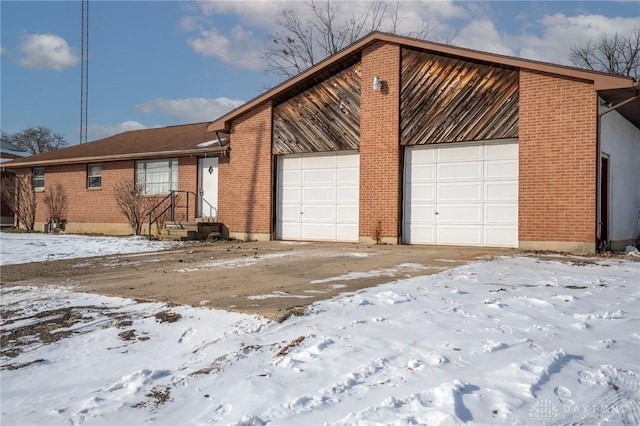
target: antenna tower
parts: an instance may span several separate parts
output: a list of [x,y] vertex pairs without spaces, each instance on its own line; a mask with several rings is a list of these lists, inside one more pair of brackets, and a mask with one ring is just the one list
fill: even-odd
[[81,80],[80,131],[80,143],[87,143],[87,121],[88,99],[88,69],[89,51],[88,46],[89,42],[88,38],[89,34],[88,28],[89,22],[89,0],[82,0],[82,15],[81,56]]

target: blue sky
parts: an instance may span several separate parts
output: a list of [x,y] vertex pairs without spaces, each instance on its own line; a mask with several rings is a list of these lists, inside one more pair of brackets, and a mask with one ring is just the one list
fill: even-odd
[[[278,83],[282,78],[266,73],[259,51],[269,32],[275,30],[275,14],[284,8],[296,9],[303,17],[310,12],[304,2],[280,0],[211,2],[167,1],[90,1],[89,38],[89,141],[127,130],[211,120]],[[0,121],[2,131],[12,133],[33,126],[45,126],[64,136],[71,145],[79,140],[80,96],[81,3],[77,1],[1,1],[0,5],[1,32]],[[399,15],[402,30],[409,32],[425,22],[432,28],[428,38],[437,41],[449,40],[459,46],[569,65],[569,49],[605,33],[627,32],[640,24],[640,2],[630,1],[606,2],[589,1],[547,2],[460,2],[444,1],[402,1]],[[342,16],[356,14],[369,4],[361,1],[343,1],[334,3]]]

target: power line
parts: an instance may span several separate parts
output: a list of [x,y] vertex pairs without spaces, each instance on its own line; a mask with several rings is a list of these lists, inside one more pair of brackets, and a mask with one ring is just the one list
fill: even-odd
[[89,33],[88,29],[89,23],[89,0],[82,0],[82,18],[81,55],[81,79],[80,132],[80,143],[87,143],[87,123],[88,101],[88,69],[89,51],[88,47],[89,43]]

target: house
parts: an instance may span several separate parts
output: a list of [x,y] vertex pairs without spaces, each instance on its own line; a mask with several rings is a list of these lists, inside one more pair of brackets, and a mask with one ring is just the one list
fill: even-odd
[[131,229],[127,220],[118,207],[114,198],[115,187],[124,182],[141,183],[145,194],[154,205],[173,190],[178,194],[176,220],[189,221],[198,216],[215,217],[216,213],[218,162],[227,161],[225,139],[207,131],[208,122],[194,124],[130,131],[85,144],[81,144],[15,160],[4,166],[19,174],[30,175],[36,195],[36,229],[40,229],[49,219],[44,196],[60,184],[68,198],[65,231],[73,233],[131,234]]
[[[4,163],[11,160],[29,155],[29,153],[23,151],[13,144],[4,140],[0,140],[0,164]],[[11,227],[15,226],[15,217],[14,213],[6,203],[0,201],[0,227]],[[9,180],[13,178],[13,174],[3,170],[0,176],[0,181],[4,185]]]
[[[200,180],[216,175],[217,196],[206,196],[216,206],[216,218],[228,227],[230,236],[242,239],[323,240],[373,243],[496,246],[590,254],[604,247],[620,248],[638,239],[640,210],[640,102],[638,83],[630,78],[493,54],[376,32],[210,123],[124,133],[112,138],[12,162],[11,168],[28,167],[45,176],[45,191],[51,181],[73,182],[74,204],[67,229],[86,231],[88,223],[124,231],[123,221],[107,199],[114,178],[138,179],[140,173],[153,180],[154,167],[162,168],[156,193],[175,188],[198,193],[208,186]],[[101,165],[102,187],[97,191],[88,186],[92,163]],[[227,140],[224,144],[201,147],[202,142]],[[127,140],[128,153],[114,141]],[[187,137],[193,130],[199,137]]]

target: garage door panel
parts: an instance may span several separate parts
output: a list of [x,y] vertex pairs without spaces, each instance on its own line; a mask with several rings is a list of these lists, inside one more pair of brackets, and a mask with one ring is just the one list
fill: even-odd
[[515,247],[518,245],[517,234],[517,226],[495,226],[491,225],[485,227],[485,245],[500,247]]
[[417,225],[427,223],[431,223],[435,224],[436,216],[435,205],[423,205],[411,204],[409,205],[405,205],[405,216],[409,223]]
[[407,165],[418,164],[435,164],[436,160],[436,149],[412,149],[408,151],[407,161]]
[[518,159],[518,143],[487,143],[485,146],[484,157],[487,159],[505,159],[503,158]]
[[497,182],[485,182],[485,202],[500,202],[509,201],[518,202],[518,185],[517,181],[499,181]]
[[484,180],[490,180],[511,179],[518,174],[518,160],[512,160],[486,161],[484,164]]
[[359,170],[359,164],[360,162],[359,155],[355,154],[348,155],[337,155],[337,163],[338,169],[347,169],[351,168],[352,169]]
[[451,245],[469,245],[478,246],[482,245],[482,229],[477,226],[451,225],[441,225],[439,224],[437,228],[437,240],[438,244]]
[[340,204],[345,204],[352,205],[356,207],[358,206],[352,200],[359,198],[359,189],[356,185],[352,187],[337,187],[337,202],[340,206]]
[[280,235],[286,236],[287,239],[302,239],[301,224],[298,222],[294,223],[292,222],[282,222],[279,227],[280,227]]
[[482,178],[482,162],[470,162],[466,163],[437,163],[437,179],[442,182],[447,181],[461,181],[465,180],[474,181]]
[[408,237],[413,244],[436,244],[436,228],[435,223],[433,225],[423,224],[413,224],[409,227],[405,227],[404,231],[406,236]]
[[335,187],[304,187],[302,191],[302,205],[313,205],[330,203],[335,204],[336,200],[336,194]]
[[358,210],[358,206],[350,205],[338,205],[336,209],[337,215],[337,223],[349,223],[356,224],[358,223],[357,219],[359,214]]
[[301,185],[302,179],[302,174],[301,170],[281,170],[281,175],[283,178],[280,184],[281,187],[297,187]]
[[302,232],[302,239],[306,240],[327,241],[334,241],[337,239],[337,235],[336,228],[335,224],[323,223],[309,223],[303,225]]
[[309,155],[307,156],[302,156],[302,167],[304,170],[321,169],[335,169],[337,165],[337,159],[335,155]]
[[311,185],[335,186],[337,178],[337,174],[335,169],[314,169],[310,170],[303,170],[303,179],[302,183],[304,186]]
[[282,203],[283,205],[294,203],[299,204],[302,199],[302,193],[301,188],[297,187],[286,187],[281,189],[280,191]]
[[435,203],[436,199],[436,187],[435,183],[418,183],[406,188],[405,194],[405,198],[412,200],[412,204],[431,203]]
[[483,147],[478,145],[447,145],[444,149],[437,147],[436,157],[438,163],[454,161],[461,161],[482,160],[483,156]]
[[481,202],[483,190],[482,182],[471,182],[467,183],[439,183],[437,187],[437,203],[446,202],[451,202],[453,201],[462,203],[472,201]]
[[454,204],[439,204],[437,207],[437,220],[438,224],[469,224],[482,225],[483,211],[482,204],[472,204],[468,205]]
[[337,223],[337,230],[336,239],[339,241],[353,241],[355,235],[357,238],[358,232],[359,234],[358,224],[343,224]]
[[301,211],[299,205],[282,205],[280,211],[281,218],[286,221],[299,221],[300,217],[299,218]]
[[348,185],[350,184],[358,186],[359,182],[359,169],[355,168],[348,168],[346,169],[338,169],[337,174],[337,179],[338,185]]
[[517,204],[512,203],[510,204],[485,204],[484,209],[484,220],[485,224],[512,224],[517,223],[518,213]]
[[436,182],[436,164],[425,164],[418,168],[415,168],[410,171],[410,175],[408,176],[408,180],[413,183],[424,182]]
[[319,204],[321,205],[309,206],[303,206],[303,223],[316,222],[326,222],[324,221],[332,222],[336,222],[336,210],[337,210],[335,206],[330,206]]

